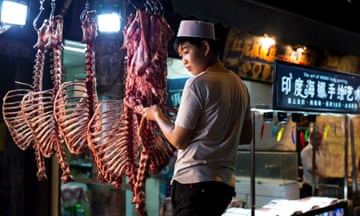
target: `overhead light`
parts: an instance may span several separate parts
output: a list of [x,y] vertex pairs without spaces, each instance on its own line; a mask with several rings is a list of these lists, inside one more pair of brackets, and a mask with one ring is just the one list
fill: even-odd
[[110,12],[112,13],[106,13],[100,14],[97,16],[98,28],[100,32],[109,32],[107,33],[115,32],[119,32],[120,30],[120,19],[121,19],[119,14],[114,12]]
[[97,27],[99,32],[102,33],[115,33],[120,32],[121,26],[121,8],[123,8],[123,6],[121,6],[120,0],[113,0],[111,3],[107,2],[99,2],[99,4],[95,4],[94,6],[97,14]]
[[1,6],[1,22],[4,23],[12,25],[21,25],[21,26],[25,25],[27,16],[28,6],[23,2],[19,2],[7,0],[3,0]]

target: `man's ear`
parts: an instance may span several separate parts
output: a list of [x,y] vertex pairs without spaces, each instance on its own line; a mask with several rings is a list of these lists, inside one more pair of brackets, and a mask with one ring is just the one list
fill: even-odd
[[208,41],[204,40],[202,42],[204,49],[204,55],[207,56],[210,52],[210,45]]

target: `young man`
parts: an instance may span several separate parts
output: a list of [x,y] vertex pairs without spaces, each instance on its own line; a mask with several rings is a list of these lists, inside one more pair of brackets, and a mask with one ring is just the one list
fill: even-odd
[[237,152],[237,145],[242,144],[249,144],[252,139],[252,125],[250,107],[250,97],[246,86],[237,74],[226,69],[221,62],[218,56],[218,45],[215,36],[215,29],[212,23],[196,20],[183,20],[180,24],[174,45],[182,60],[185,67],[192,75],[185,84],[175,123],[171,123],[166,115],[162,112],[161,107],[154,105],[143,110],[143,115],[149,120],[156,121],[164,135],[172,145],[178,149],[172,182],[172,204],[174,216],[220,216],[226,209],[235,193],[235,178],[234,174]]

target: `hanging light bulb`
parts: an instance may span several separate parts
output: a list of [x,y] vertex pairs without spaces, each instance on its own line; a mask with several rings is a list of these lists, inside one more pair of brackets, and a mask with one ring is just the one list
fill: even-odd
[[21,26],[25,25],[27,17],[28,7],[26,3],[7,0],[3,0],[1,6],[1,22],[4,23],[11,25],[21,25]]

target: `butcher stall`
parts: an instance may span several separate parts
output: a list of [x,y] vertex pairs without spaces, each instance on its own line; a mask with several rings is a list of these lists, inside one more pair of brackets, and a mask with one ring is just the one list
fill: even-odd
[[[281,215],[283,206],[294,206],[289,211],[302,215],[315,215],[313,206],[322,208],[315,211],[330,212],[342,211],[341,215],[347,215],[347,206],[351,201],[353,193],[357,191],[356,177],[358,148],[359,140],[355,140],[354,134],[358,123],[360,78],[357,74],[344,73],[294,64],[280,61],[276,61],[274,65],[273,104],[269,105],[258,104],[253,106],[254,140],[250,145],[239,145],[236,190],[237,194],[234,203],[238,208],[232,208],[228,210],[229,214],[233,211],[243,211],[249,215],[260,214],[265,211],[270,215],[269,209],[276,215]],[[323,135],[322,151],[325,156],[326,170],[328,178],[322,179],[319,183],[320,194],[311,198],[299,199],[299,190],[302,180],[302,166],[300,158],[300,152],[303,147],[308,144],[309,132],[312,128],[320,129]]]

